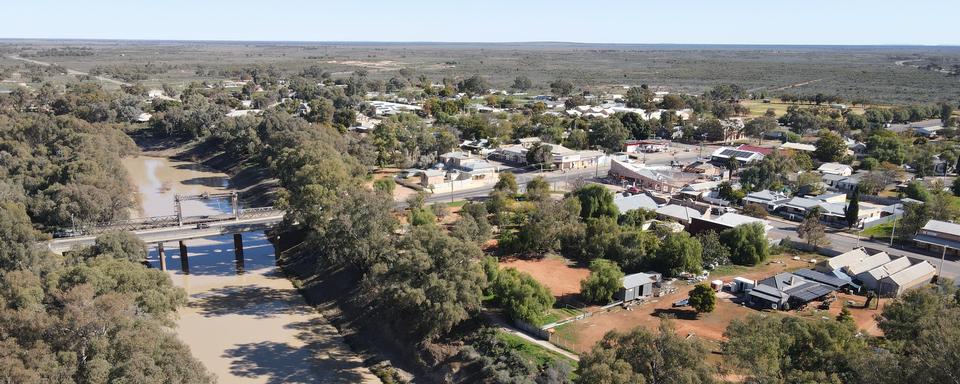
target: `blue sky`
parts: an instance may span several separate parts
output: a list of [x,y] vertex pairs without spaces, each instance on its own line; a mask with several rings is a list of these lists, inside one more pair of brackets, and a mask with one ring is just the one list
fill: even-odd
[[960,0],[803,0],[781,1],[776,0],[570,1],[563,0],[409,1],[366,1],[234,0],[88,0],[14,0],[0,6],[5,16],[0,23],[0,38],[70,38],[183,40],[398,41],[487,42],[549,41],[613,43],[732,44],[833,44],[960,45],[960,24],[955,19],[960,13]]

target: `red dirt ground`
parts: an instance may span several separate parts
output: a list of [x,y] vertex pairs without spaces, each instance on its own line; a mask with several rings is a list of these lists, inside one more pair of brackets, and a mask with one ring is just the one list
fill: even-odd
[[[692,310],[688,307],[674,309],[672,303],[687,297],[693,286],[683,282],[674,283],[678,291],[648,302],[633,306],[626,310],[616,307],[609,312],[599,312],[589,317],[562,327],[556,331],[557,343],[579,352],[586,352],[609,331],[614,330],[624,332],[640,325],[655,332],[660,323],[660,313],[674,316],[673,325],[679,335],[686,336],[691,334],[706,341],[711,345],[723,340],[723,333],[731,320],[762,312],[731,302],[729,293],[719,293],[717,306],[714,312],[695,317]],[[753,279],[760,279],[783,271],[812,266],[804,261],[795,261],[787,256],[773,258],[773,262],[722,276],[711,276],[710,280],[719,279],[729,282],[734,276],[741,276]],[[789,311],[780,314],[799,316],[824,316],[835,317],[848,300],[860,304],[865,301],[865,297],[838,293],[838,299],[832,303],[829,311],[816,310],[818,302],[811,303],[803,312]],[[881,335],[873,316],[881,311],[851,307],[850,310],[859,328],[872,335]],[[810,255],[804,255],[805,259],[809,259]],[[881,309],[886,300],[881,302]]]
[[615,307],[612,311],[599,313],[570,325],[571,329],[560,331],[560,337],[572,337],[573,347],[579,352],[586,352],[609,331],[614,330],[625,332],[640,325],[654,332],[659,327],[660,319],[659,314],[672,315],[674,328],[679,335],[694,335],[702,339],[720,341],[728,324],[735,318],[741,318],[758,311],[732,303],[729,299],[720,299],[714,312],[694,317],[693,312],[689,307],[674,309],[672,303],[687,297],[693,286],[680,284],[677,291],[643,304],[633,306],[626,310]]
[[549,288],[551,293],[556,297],[579,294],[580,290],[580,281],[586,279],[589,274],[589,269],[575,266],[569,261],[560,257],[547,257],[547,258],[532,260],[522,260],[518,259],[504,260],[499,263],[501,268],[506,268],[511,267],[529,274],[540,283]]

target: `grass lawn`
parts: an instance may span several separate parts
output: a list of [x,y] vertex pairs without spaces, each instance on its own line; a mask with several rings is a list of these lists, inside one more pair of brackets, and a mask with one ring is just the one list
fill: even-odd
[[583,312],[575,309],[569,308],[552,308],[543,318],[541,326],[572,317],[582,314]]
[[865,237],[884,238],[890,238],[893,228],[893,221],[874,226],[863,231],[861,235]]
[[579,335],[576,331],[576,322],[572,322],[553,328],[554,335],[559,338],[571,342],[577,342],[579,338]]
[[538,366],[544,366],[554,361],[564,361],[576,370],[577,362],[558,353],[546,349],[534,343],[515,335],[502,332],[497,332],[497,338],[511,349],[516,351],[523,357]]
[[775,102],[768,103],[764,103],[760,100],[742,100],[741,104],[749,108],[751,117],[756,117],[763,116],[768,109],[773,109],[778,117],[784,115],[791,104]]
[[716,266],[718,267],[711,271],[710,270],[711,276],[733,276],[744,272],[750,269],[750,267],[743,266],[731,264],[724,265]]
[[445,204],[449,207],[455,208],[464,206],[464,205],[469,202],[465,200],[461,200],[459,201],[449,202]]
[[[779,117],[785,114],[789,106],[794,105],[800,106],[801,108],[805,107],[816,106],[809,104],[803,104],[783,103],[778,100],[774,99],[769,103],[764,103],[760,100],[741,100],[741,104],[749,108],[751,117],[756,117],[763,116],[768,109],[773,109],[777,117]],[[864,108],[860,106],[850,108],[854,113],[863,114],[864,112]],[[823,104],[823,106],[830,106],[827,104]]]

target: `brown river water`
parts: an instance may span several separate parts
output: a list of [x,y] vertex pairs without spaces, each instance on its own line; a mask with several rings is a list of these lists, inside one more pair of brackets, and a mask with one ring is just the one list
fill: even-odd
[[[176,333],[191,349],[193,355],[218,377],[218,383],[380,383],[363,365],[360,358],[351,351],[333,326],[306,303],[288,280],[277,273],[274,260],[274,248],[262,232],[243,234],[245,272],[237,273],[232,235],[186,241],[191,274],[182,273],[181,269],[178,243],[164,243],[168,271],[175,285],[185,288],[189,296],[189,304],[179,310]],[[228,175],[206,169],[192,163],[175,161],[160,157],[140,156],[124,159],[124,164],[139,193],[141,209],[130,214],[135,217],[174,215],[174,194],[193,194],[223,192],[229,187]],[[230,211],[229,201],[188,201],[183,204],[184,215],[205,215]],[[159,267],[156,244],[150,244],[150,261],[152,266]]]

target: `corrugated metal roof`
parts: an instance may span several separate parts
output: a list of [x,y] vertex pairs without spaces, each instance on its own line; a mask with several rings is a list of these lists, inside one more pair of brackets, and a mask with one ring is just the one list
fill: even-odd
[[750,295],[756,296],[768,300],[778,302],[788,297],[786,294],[778,290],[774,287],[767,285],[757,285],[751,290]]
[[816,146],[809,144],[796,143],[790,142],[782,144],[780,148],[786,148],[798,150],[808,151],[812,152],[816,150]]
[[933,236],[923,235],[915,235],[914,240],[919,242],[936,245],[948,248],[956,249],[960,250],[960,242]]
[[641,193],[636,195],[626,196],[619,194],[615,195],[613,201],[621,213],[636,209],[656,210],[658,206],[656,202],[652,198],[646,194]]
[[931,277],[937,271],[929,262],[923,261],[891,275],[886,278],[891,281],[902,287],[922,278]]
[[786,203],[786,205],[793,206],[803,209],[808,209],[821,204],[821,201],[802,197],[794,197]]
[[656,210],[656,213],[675,218],[682,220],[692,219],[695,218],[699,218],[702,216],[700,212],[694,209],[678,205],[671,204],[661,207]]
[[817,283],[813,283],[809,284],[806,284],[795,289],[787,291],[787,293],[791,298],[795,298],[804,302],[808,302],[824,296],[834,291],[834,287],[828,285]]
[[888,276],[911,266],[911,261],[906,257],[900,257],[889,262],[879,267],[873,269],[867,272],[874,280],[878,281]]
[[726,225],[726,226],[735,227],[739,225],[753,223],[758,222],[766,227],[768,225],[766,220],[749,216],[739,214],[731,212],[729,212],[722,215],[711,220],[712,221]]
[[921,229],[925,230],[956,235],[960,236],[960,224],[937,220],[931,220]]
[[873,255],[861,260],[859,263],[846,267],[848,275],[855,276],[888,263],[892,260],[886,252],[880,252],[880,253]]
[[778,192],[773,192],[769,190],[764,190],[755,192],[748,194],[744,199],[748,201],[763,202],[781,201],[789,199],[786,195]]
[[818,171],[829,173],[842,173],[846,171],[852,172],[852,168],[848,165],[837,163],[823,163],[818,169]]
[[623,279],[623,288],[629,289],[635,287],[644,285],[656,281],[656,276],[651,274],[643,273],[636,273],[634,274],[626,275]]
[[828,285],[837,288],[847,285],[849,282],[835,277],[833,276],[807,269],[800,269],[791,273],[811,281]]
[[831,267],[830,270],[840,269],[858,263],[869,256],[863,248],[858,248],[833,257],[824,262]]

